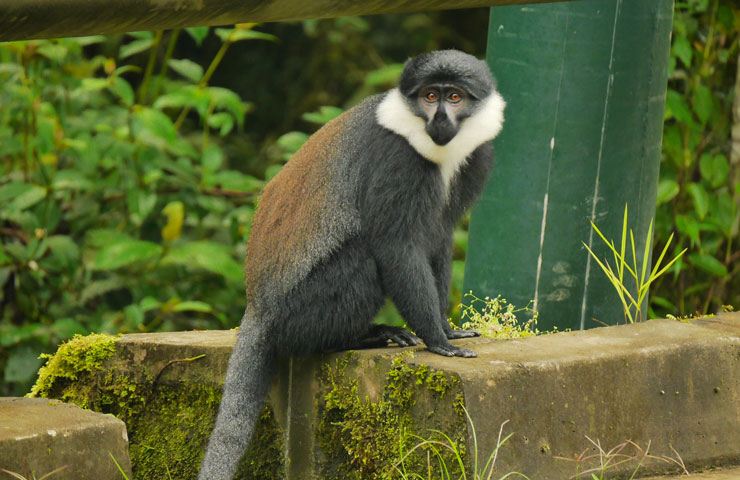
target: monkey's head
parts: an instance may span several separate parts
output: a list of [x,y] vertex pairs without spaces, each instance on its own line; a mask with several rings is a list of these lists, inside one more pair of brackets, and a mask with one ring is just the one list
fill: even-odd
[[453,49],[426,53],[407,61],[399,81],[399,89],[413,113],[425,121],[427,134],[438,145],[446,145],[453,139],[460,129],[461,121],[475,113],[490,94],[495,91],[495,83],[485,62],[465,53]]

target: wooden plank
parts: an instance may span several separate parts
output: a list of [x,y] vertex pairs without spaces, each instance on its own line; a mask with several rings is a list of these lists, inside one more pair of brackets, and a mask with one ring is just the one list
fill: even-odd
[[453,9],[545,2],[554,0],[1,0],[0,5],[0,41],[77,36],[118,33],[141,30],[173,29],[193,26],[220,25],[248,22],[269,22],[360,15]]

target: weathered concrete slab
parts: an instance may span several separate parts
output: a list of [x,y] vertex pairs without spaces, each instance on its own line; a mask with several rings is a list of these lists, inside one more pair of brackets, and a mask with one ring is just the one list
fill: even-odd
[[[433,436],[429,429],[441,430],[465,446],[467,460],[473,459],[473,444],[462,406],[467,408],[477,432],[478,454],[484,459],[494,449],[501,423],[508,420],[503,432],[514,434],[499,452],[495,479],[508,471],[520,471],[534,480],[565,479],[598,463],[594,441],[607,450],[630,439],[653,456],[679,456],[690,470],[727,465],[740,465],[740,314],[727,314],[686,323],[668,320],[504,341],[477,339],[461,342],[480,353],[477,359],[445,358],[417,349],[392,348],[340,353],[283,362],[251,450],[242,463],[242,478],[291,478],[310,479],[375,478],[418,442],[409,435]],[[102,369],[78,374],[75,383],[60,375],[39,393],[85,404],[96,410],[114,413],[127,420],[135,478],[159,478],[169,470],[173,478],[193,478],[217,409],[224,372],[235,337],[233,330],[125,335],[115,340],[115,353],[101,361]],[[648,459],[640,469],[641,475],[677,471],[675,464]],[[557,457],[572,459],[581,454],[592,459],[579,465]],[[613,472],[631,472],[637,461]],[[639,450],[622,452],[638,457]],[[412,456],[406,463],[413,468]]]
[[[84,410],[75,405],[65,404],[54,400],[23,398],[0,398],[0,468],[23,475],[27,478],[38,478],[63,466],[69,467],[51,476],[56,480],[94,480],[123,478],[111,457],[113,456],[127,475],[131,474],[128,452],[128,439],[124,423],[115,417]],[[1,478],[11,478],[6,474],[0,474]]]

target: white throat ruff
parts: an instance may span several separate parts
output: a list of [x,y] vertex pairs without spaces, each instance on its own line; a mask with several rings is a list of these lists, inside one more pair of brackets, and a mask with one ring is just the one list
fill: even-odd
[[420,155],[439,166],[447,196],[451,181],[472,152],[485,142],[491,140],[497,136],[503,126],[505,102],[497,91],[493,91],[474,114],[462,120],[458,132],[449,143],[443,146],[436,144],[427,133],[425,121],[413,113],[398,88],[390,90],[377,108],[376,119],[380,125],[404,137]]

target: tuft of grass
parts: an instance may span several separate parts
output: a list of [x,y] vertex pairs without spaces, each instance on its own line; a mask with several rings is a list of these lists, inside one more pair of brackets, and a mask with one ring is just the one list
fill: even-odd
[[628,479],[633,480],[646,461],[653,460],[678,466],[688,476],[688,472],[682,459],[676,450],[671,447],[676,457],[649,455],[650,441],[644,449],[634,442],[630,440],[621,443],[606,451],[602,446],[599,440],[594,441],[589,436],[584,437],[596,448],[596,453],[588,454],[592,447],[587,448],[574,458],[553,457],[557,459],[576,463],[576,474],[569,478],[573,480],[604,480],[608,478],[607,473],[619,467],[626,467],[633,464]]
[[[499,295],[495,298],[487,297],[482,299],[470,292],[464,295],[471,300],[468,305],[461,305],[461,324],[479,331],[483,337],[500,339],[505,338],[522,338],[542,334],[536,327],[539,313],[530,308],[531,302],[525,307],[517,308]],[[516,315],[523,312],[531,314],[531,318],[525,322],[520,322]],[[454,323],[452,328],[459,328]]]
[[[511,433],[502,438],[504,427],[508,421],[504,421],[501,425],[497,440],[497,444],[484,464],[479,456],[476,431],[468,411],[462,406],[470,427],[473,441],[472,450],[472,472],[466,468],[464,457],[464,448],[446,434],[437,430],[430,430],[435,437],[427,439],[415,436],[421,441],[407,452],[403,452],[403,443],[400,444],[401,457],[393,466],[385,478],[389,479],[393,473],[400,475],[401,480],[430,480],[434,479],[449,480],[455,479],[464,480],[492,480],[499,450],[514,433]],[[426,472],[408,472],[404,462],[413,452],[419,449],[425,450],[427,454]],[[510,472],[496,478],[499,480],[504,480],[511,477],[517,477],[529,480],[527,476],[519,472]],[[442,453],[446,450],[452,453],[456,465],[448,465]]]
[[[591,222],[592,228],[599,236],[611,251],[614,257],[614,269],[606,258],[603,263],[586,243],[582,242],[585,247],[604,272],[615,289],[623,306],[625,317],[625,323],[634,323],[642,320],[641,306],[647,297],[649,286],[662,275],[688,250],[684,249],[663,267],[661,265],[673,238],[673,233],[668,239],[665,246],[647,278],[647,268],[651,251],[650,244],[652,236],[653,220],[651,220],[644,244],[642,263],[638,265],[633,232],[630,227],[629,236],[632,258],[631,264],[627,262],[628,207],[625,205],[620,247],[616,247],[613,240],[608,240],[595,224]],[[625,272],[631,276],[635,283],[635,291],[634,295],[625,284]]]
[[33,474],[31,479],[29,479],[18,473],[14,472],[1,468],[0,467],[0,471],[8,474],[19,480],[42,480],[46,479],[57,473],[69,468],[69,465],[64,465],[49,472],[38,478]]

